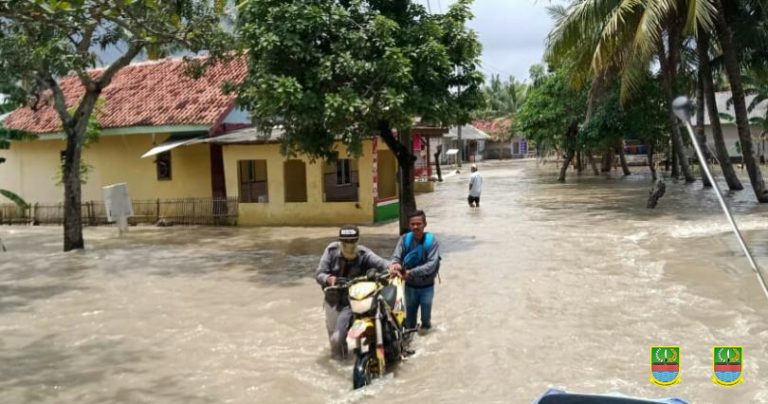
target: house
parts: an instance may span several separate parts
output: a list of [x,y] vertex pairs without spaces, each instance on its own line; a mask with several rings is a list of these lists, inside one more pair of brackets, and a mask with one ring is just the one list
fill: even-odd
[[[222,94],[221,87],[227,82],[240,82],[245,76],[247,67],[244,59],[237,59],[211,67],[204,77],[195,80],[183,74],[184,64],[179,58],[130,65],[120,70],[102,94],[103,108],[97,117],[102,128],[100,139],[83,150],[83,162],[87,172],[82,191],[82,201],[101,200],[102,186],[123,182],[128,183],[130,195],[134,200],[225,197],[220,147],[203,144],[178,152],[171,147],[157,150],[153,159],[140,159],[142,155],[160,145],[200,136],[213,136],[228,127],[250,125],[249,117],[235,106],[235,96]],[[8,161],[0,167],[0,179],[6,188],[19,194],[28,201],[44,203],[62,202],[64,189],[57,184],[65,141],[58,116],[49,100],[45,100],[36,111],[26,108],[16,110],[5,119],[3,126],[36,134],[38,139],[14,142],[10,149],[1,151]],[[74,105],[84,91],[77,77],[68,76],[62,79],[61,87],[69,107]],[[98,75],[99,68],[90,73]]]
[[[721,116],[720,120],[724,138],[729,155],[740,159],[741,151],[737,144],[739,140],[738,133],[735,121],[735,111],[732,104],[729,102],[732,96],[729,91],[716,92],[716,102],[718,111]],[[754,148],[757,156],[764,156],[768,153],[766,146],[767,135],[763,123],[766,118],[768,110],[768,101],[764,101],[757,104],[753,110],[749,113],[750,127]],[[705,110],[704,120],[707,139],[707,145],[710,150],[716,150],[712,136],[712,128],[708,112]],[[750,95],[745,98],[748,107],[756,95]],[[695,126],[696,122],[695,114],[691,119],[691,123]]]
[[255,128],[244,128],[217,137],[194,140],[190,143],[193,148],[197,142],[222,146],[226,187],[229,195],[238,198],[238,223],[245,225],[336,225],[346,223],[374,223],[399,217],[399,209],[397,183],[397,162],[394,155],[377,136],[363,141],[362,154],[356,158],[349,156],[344,145],[339,142],[336,146],[338,157],[332,161],[312,160],[304,156],[286,157],[280,153],[282,131],[278,128],[267,134],[261,133]]
[[461,142],[459,143],[458,134],[459,136],[459,126],[454,126],[449,128],[449,132],[444,136],[443,141],[444,149],[456,149],[463,150],[463,161],[482,161],[485,150],[485,143],[492,137],[472,125],[461,125]]
[[[229,216],[235,212],[239,225],[297,225],[359,223],[371,223],[398,217],[399,211],[396,182],[397,163],[394,156],[384,144],[375,138],[363,142],[363,154],[358,158],[349,158],[343,145],[338,145],[339,158],[333,162],[311,161],[303,157],[287,158],[280,154],[279,138],[259,136],[251,126],[250,115],[235,106],[235,96],[222,93],[222,87],[226,82],[237,83],[244,79],[247,69],[245,59],[237,59],[211,67],[202,78],[195,80],[185,75],[183,62],[177,58],[134,64],[121,69],[103,93],[104,107],[97,119],[103,129],[98,141],[83,150],[83,160],[87,173],[82,190],[82,202],[102,200],[102,186],[126,182],[136,212],[139,205],[157,206],[158,218],[162,201],[187,200],[208,200],[208,204],[192,205],[192,209],[216,209],[211,201],[234,200],[236,205],[224,208]],[[57,184],[65,142],[57,114],[49,102],[35,111],[25,108],[14,111],[3,123],[7,127],[37,134],[37,139],[14,142],[9,150],[0,150],[0,156],[8,159],[0,168],[0,184],[33,203],[56,204],[63,200],[63,187]],[[65,77],[60,84],[69,105],[73,105],[83,92],[77,77]]]
[[530,149],[528,140],[523,136],[513,132],[511,127],[513,123],[510,118],[504,117],[487,120],[477,120],[472,123],[473,126],[486,133],[492,138],[486,141],[483,157],[487,159],[503,159],[510,158],[515,159],[528,157],[533,151]]

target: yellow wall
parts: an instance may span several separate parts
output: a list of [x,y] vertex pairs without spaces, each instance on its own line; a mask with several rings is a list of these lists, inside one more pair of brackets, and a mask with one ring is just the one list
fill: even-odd
[[[92,166],[82,190],[82,201],[102,200],[102,186],[123,182],[127,183],[132,200],[186,198],[194,197],[211,198],[210,156],[208,145],[181,146],[171,150],[172,180],[157,181],[154,157],[140,159],[141,155],[153,147],[152,135],[128,135],[124,136],[103,136],[100,140],[83,151],[83,161]],[[65,148],[64,140],[32,140],[12,143],[11,149],[0,151],[7,159],[6,164],[0,164],[0,188],[5,188],[18,193],[29,202],[54,203],[63,201],[63,186],[56,185],[60,154]],[[161,143],[169,135],[155,135],[155,144]]]
[[377,158],[378,186],[378,195],[380,199],[389,198],[394,197],[398,195],[397,182],[397,174],[398,166],[397,161],[393,153],[384,145],[384,149],[379,149]]
[[[238,191],[237,165],[239,160],[254,160],[263,159],[267,161],[269,203],[240,203],[238,223],[242,225],[333,225],[345,223],[353,223],[364,224],[373,222],[373,213],[371,140],[363,143],[363,155],[359,157],[358,166],[360,171],[359,182],[359,202],[323,202],[323,160],[310,163],[308,159],[301,157],[306,163],[307,203],[284,203],[285,197],[283,164],[285,159],[280,153],[279,144],[247,145],[233,145],[223,146],[227,192],[229,196],[237,196]],[[340,156],[346,156],[346,150],[340,143],[337,147]]]

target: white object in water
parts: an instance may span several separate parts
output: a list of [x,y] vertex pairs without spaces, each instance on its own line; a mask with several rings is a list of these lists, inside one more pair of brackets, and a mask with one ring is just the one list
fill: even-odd
[[127,219],[133,215],[131,200],[129,196],[126,183],[119,183],[103,187],[103,193],[108,222],[117,222],[120,236],[124,232],[128,230],[128,224]]

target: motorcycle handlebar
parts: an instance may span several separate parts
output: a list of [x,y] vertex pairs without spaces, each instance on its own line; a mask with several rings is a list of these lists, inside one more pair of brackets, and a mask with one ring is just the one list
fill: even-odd
[[369,276],[368,274],[357,277],[350,279],[338,277],[335,285],[323,287],[323,291],[342,290],[347,289],[350,284],[355,282],[362,281],[371,281],[382,282],[388,280],[391,276],[387,273],[379,274],[375,273]]

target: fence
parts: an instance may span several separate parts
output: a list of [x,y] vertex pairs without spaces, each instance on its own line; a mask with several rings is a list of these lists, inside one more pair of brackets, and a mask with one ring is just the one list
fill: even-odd
[[[189,225],[236,225],[238,216],[238,198],[219,199],[191,198],[164,200],[159,199],[149,200],[136,200],[132,201],[134,216],[129,219],[129,224],[147,223],[154,224],[163,220],[166,224]],[[31,205],[26,209],[21,209],[13,204],[0,204],[0,224],[63,224],[64,212],[63,203],[53,204],[44,204],[36,203]],[[82,204],[82,222],[84,226],[92,226],[108,224],[105,206],[102,201],[89,201]]]

